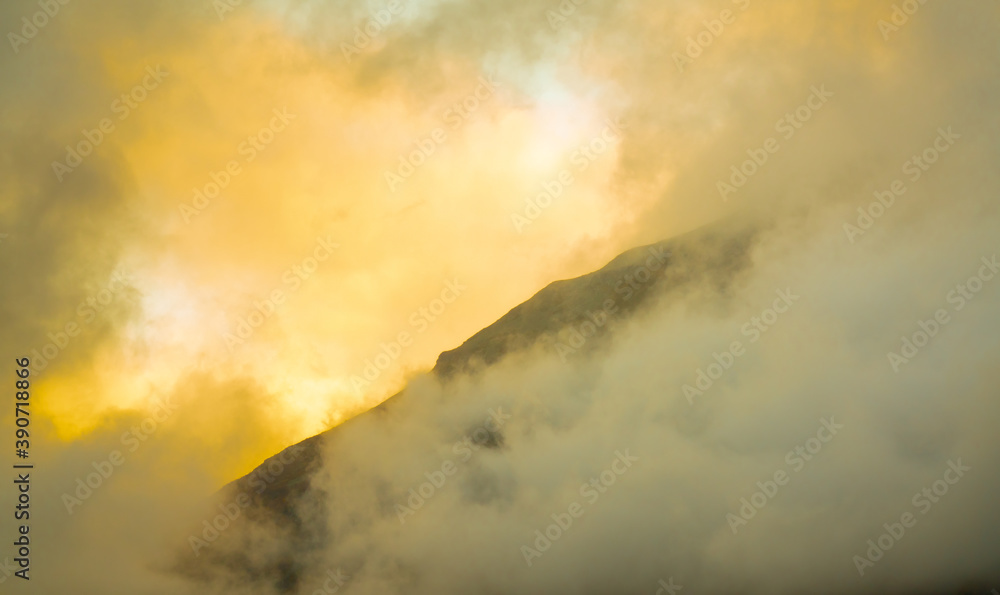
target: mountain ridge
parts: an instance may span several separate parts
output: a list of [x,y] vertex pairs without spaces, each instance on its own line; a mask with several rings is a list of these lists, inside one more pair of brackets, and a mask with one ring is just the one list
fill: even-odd
[[[441,383],[449,383],[464,375],[474,376],[510,355],[539,344],[552,353],[578,360],[608,344],[614,327],[624,323],[656,301],[705,281],[719,291],[727,291],[741,271],[750,267],[750,252],[761,227],[723,222],[705,226],[668,240],[631,248],[613,258],[601,268],[575,278],[555,280],[456,347],[441,353],[428,374]],[[358,420],[384,415],[407,395],[406,387],[380,404],[332,428],[290,446],[263,461],[253,471],[223,486],[215,496],[223,503],[240,502],[240,513],[234,524],[245,523],[276,528],[299,551],[308,550],[330,538],[321,527],[297,516],[296,506],[313,497],[311,508],[321,508],[322,495],[316,493],[309,479],[323,467],[323,447]],[[289,554],[263,564],[245,555],[246,544],[236,542],[231,529],[215,543],[179,566],[189,576],[207,578],[206,564],[216,564],[235,572],[242,568],[252,576],[270,575],[281,589],[291,589],[297,582],[296,562]],[[582,345],[574,347],[572,328],[585,323],[610,302],[615,306]]]

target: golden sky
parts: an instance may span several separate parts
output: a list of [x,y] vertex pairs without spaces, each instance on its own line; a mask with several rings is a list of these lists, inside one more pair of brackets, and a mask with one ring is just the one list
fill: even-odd
[[[43,233],[59,234],[49,269],[35,267],[38,287],[57,303],[29,317],[30,333],[20,349],[42,349],[46,334],[75,319],[74,305],[105,287],[113,270],[128,273],[131,283],[44,372],[45,415],[61,440],[80,438],[118,410],[148,407],[154,392],[169,392],[190,376],[251,382],[262,391],[282,444],[301,439],[374,404],[397,390],[408,373],[431,366],[439,352],[454,347],[550,281],[589,272],[634,243],[651,214],[660,238],[697,225],[721,209],[669,195],[679,167],[703,146],[710,129],[673,130],[669,138],[648,138],[657,131],[629,127],[659,100],[706,123],[721,116],[696,97],[675,92],[718,83],[719,62],[765,35],[774,53],[819,43],[829,51],[887,53],[877,35],[858,38],[851,26],[877,17],[876,7],[863,2],[832,2],[817,11],[785,2],[756,12],[737,2],[725,47],[714,47],[680,78],[669,55],[684,47],[682,34],[715,11],[695,3],[580,6],[562,22],[544,5],[410,2],[368,14],[361,4],[302,2],[236,5],[186,2],[138,8],[123,2],[104,2],[99,14],[69,4],[8,60],[12,79],[29,93],[9,94],[3,112],[11,140],[31,147],[8,158],[19,182],[5,191],[12,250]],[[519,226],[528,199],[545,191],[567,167],[573,182],[536,219]],[[247,337],[234,340],[239,324],[278,289],[286,299]],[[413,339],[370,384],[363,371],[403,331]],[[487,27],[489,14],[509,10],[525,29],[512,35]],[[456,279],[466,289],[439,314],[420,314]],[[338,247],[310,273],[296,271],[324,239]],[[616,120],[627,131],[581,157],[580,148],[593,142]],[[100,144],[72,170],[67,148],[87,143],[85,131]],[[653,50],[664,60],[630,65],[633,55]],[[433,27],[450,19],[466,23],[434,38]],[[625,28],[642,43],[624,47],[615,33]],[[619,51],[601,56],[594,42]],[[796,23],[776,33],[774,20]],[[651,164],[645,143],[658,144]],[[375,39],[357,36],[367,24]]]
[[[994,176],[983,106],[996,104],[996,43],[983,47],[999,5],[961,3],[964,12],[929,3],[896,30],[880,29],[879,20],[891,19],[892,2],[856,0],[549,2],[468,0],[330,1],[70,1],[42,26],[24,28],[39,4],[18,0],[0,7],[8,47],[2,52],[0,220],[5,361],[32,356],[38,457],[63,471],[48,491],[59,494],[134,425],[171,401],[174,411],[134,464],[160,468],[156,486],[179,482],[188,494],[207,494],[282,448],[353,417],[401,389],[407,379],[549,283],[596,270],[622,251],[728,217],[788,216],[850,220],[859,196],[887,182],[886,174],[950,123],[967,135],[964,162],[981,175],[913,193],[911,219],[935,201],[930,189],[965,191],[943,220],[962,221]],[[716,182],[774,131],[773,122],[806,101],[814,84],[834,90],[834,97],[734,199],[721,201]],[[685,48],[716,19],[731,20],[696,57]]]

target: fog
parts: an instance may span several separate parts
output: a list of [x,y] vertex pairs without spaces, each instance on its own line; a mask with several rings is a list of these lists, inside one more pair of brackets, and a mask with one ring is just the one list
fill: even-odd
[[[894,593],[1000,587],[997,541],[997,291],[993,267],[998,233],[996,5],[969,1],[924,4],[893,26],[893,2],[854,2],[408,2],[356,55],[343,49],[383,7],[359,2],[245,2],[224,13],[208,1],[144,5],[107,1],[65,5],[37,34],[0,57],[8,82],[0,90],[4,143],[0,259],[8,280],[0,290],[6,362],[39,351],[73,321],[83,330],[34,374],[31,592],[172,593],[273,592],[275,575],[255,577],[190,561],[189,537],[216,514],[216,491],[283,448],[336,424],[308,498],[293,509],[315,541],[294,545],[296,593],[314,593],[339,569],[345,593],[654,593],[681,584],[685,593]],[[441,350],[453,348],[547,284],[593,271],[627,249],[704,227],[755,229],[744,268],[701,272],[632,316],[612,316],[589,347],[564,362],[551,338],[486,369],[443,384],[425,373]],[[59,179],[50,164],[114,111],[112,102],[160,63],[169,73],[77,167]],[[229,530],[250,566],[286,557],[288,527],[266,523]],[[279,288],[289,300],[234,351],[223,338]],[[233,159],[244,170],[188,224],[180,209]],[[449,137],[393,191],[384,176],[441,126]],[[408,330],[415,343],[359,391],[355,381],[384,344]],[[238,147],[285,105],[295,115],[251,163]],[[453,278],[470,288],[423,328],[410,322]],[[339,246],[293,289],[283,278],[326,238]],[[498,85],[455,129],[444,114],[485,80]],[[6,31],[19,31],[39,5],[13,1],[0,10]],[[76,489],[117,450],[125,460],[84,499]],[[714,246],[699,243],[698,251],[675,250],[669,266],[702,270]],[[565,169],[575,180],[545,207],[536,198]],[[88,316],[87,298],[100,299],[117,270],[130,280]],[[357,416],[403,386],[407,391],[380,413]],[[620,140],[593,146],[609,122],[620,122]],[[0,506],[13,507],[12,490],[3,491]],[[574,161],[586,143],[595,157]],[[513,214],[532,217],[519,231]]]

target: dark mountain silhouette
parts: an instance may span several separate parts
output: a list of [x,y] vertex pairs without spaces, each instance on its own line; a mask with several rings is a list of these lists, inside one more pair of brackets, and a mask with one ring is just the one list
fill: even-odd
[[[723,222],[668,240],[628,250],[597,271],[572,279],[555,281],[452,350],[441,353],[433,369],[427,372],[446,385],[463,376],[477,375],[508,356],[540,345],[557,353],[560,346],[572,346],[574,334],[611,300],[615,310],[582,345],[566,351],[567,358],[593,357],[613,339],[613,329],[657,303],[693,289],[728,294],[738,291],[744,273],[752,267],[751,252],[763,227]],[[237,588],[247,583],[269,585],[283,592],[295,592],[307,567],[304,562],[333,538],[323,521],[325,507],[337,505],[310,480],[323,468],[323,453],[355,423],[386,416],[393,407],[409,397],[405,388],[376,407],[325,432],[290,447],[264,461],[253,472],[225,486],[218,494],[213,515],[245,497],[237,519],[196,555],[186,546],[173,569],[194,579]],[[972,585],[959,589],[891,592],[900,595],[989,595],[990,586]],[[351,447],[342,440],[337,447]],[[202,526],[193,531],[203,536]],[[299,515],[308,510],[308,518]]]
[[[591,313],[599,313],[610,299],[614,302],[613,312],[580,349],[573,349],[568,358],[582,358],[605,346],[612,335],[611,330],[654,303],[695,284],[706,284],[718,291],[729,291],[740,272],[750,267],[750,249],[759,230],[755,227],[725,223],[699,229],[673,239],[625,251],[596,272],[575,278],[553,282],[454,349],[441,353],[430,373],[446,384],[461,375],[473,375],[513,353],[543,342],[556,351],[559,345],[572,346],[573,328],[592,320]],[[311,488],[310,479],[320,468],[322,447],[360,417],[378,416],[407,396],[405,388],[376,407],[332,429],[290,447],[264,461],[256,470],[224,487],[218,495],[220,503],[232,503],[242,493],[251,501],[233,523],[241,528],[227,530],[194,558],[187,549],[180,570],[194,577],[218,576],[219,569],[231,574],[234,582],[248,579],[269,581],[289,590],[296,584],[298,572],[295,557],[330,538],[315,522],[299,518],[297,510],[310,500],[318,504],[309,509],[321,510],[322,495]],[[287,541],[287,552],[264,561],[249,555],[245,525],[258,525]]]

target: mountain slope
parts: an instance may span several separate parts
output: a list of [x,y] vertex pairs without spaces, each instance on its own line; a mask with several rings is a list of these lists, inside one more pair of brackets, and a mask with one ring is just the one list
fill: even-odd
[[[586,464],[591,441],[602,443],[598,450],[630,444],[634,423],[615,424],[605,433],[604,418],[623,408],[646,420],[645,400],[614,401],[642,393],[621,389],[618,376],[604,374],[602,362],[610,369],[632,363],[631,342],[608,349],[618,336],[615,327],[658,320],[641,315],[666,301],[684,300],[684,309],[697,322],[700,304],[722,304],[746,294],[759,229],[721,224],[623,253],[600,269],[577,278],[553,282],[457,347],[441,354],[433,370],[376,408],[280,452],[222,490],[208,519],[218,528],[192,528],[202,541],[185,550],[174,569],[221,593],[311,593],[320,574],[333,564],[364,573],[379,586],[382,579],[410,592],[464,592],[429,589],[428,570],[422,566],[425,551],[455,541],[485,552],[496,537],[475,527],[482,522],[500,533],[507,526],[496,522],[496,512],[505,512],[504,524],[517,525],[524,516],[511,511],[511,502],[528,503],[566,468]],[[479,429],[468,424],[501,395],[500,403],[514,403],[514,424],[486,433],[478,444],[482,451],[434,504],[413,519],[400,515],[400,502],[420,510],[423,500],[411,505],[414,489],[452,460],[448,446]],[[675,494],[678,476],[661,473],[664,483],[656,490],[633,493],[635,505],[606,509],[604,520],[613,524],[613,536],[598,540],[599,557],[628,551],[633,532],[647,522],[645,501],[660,506],[660,495]],[[990,593],[988,582],[959,582],[965,575],[936,585],[904,582],[922,589],[850,587],[820,592],[945,595]],[[550,591],[535,573],[516,577],[533,592],[641,593],[647,590],[602,586],[566,591],[587,563],[579,563]],[[685,339],[703,328],[681,329],[677,318],[654,324],[656,341],[673,341],[685,350]],[[693,501],[715,499],[721,492],[708,487],[696,497],[664,499],[680,511],[676,526],[688,525]],[[474,568],[462,584],[484,593],[524,592],[518,589],[493,587]],[[654,375],[658,366],[668,367],[679,350],[668,357],[625,369],[628,377]],[[588,406],[598,423],[573,436],[574,414]],[[726,458],[696,456],[702,469],[712,469],[738,483],[718,463]],[[618,531],[615,514],[639,513],[631,531]],[[684,555],[697,555],[706,544],[690,538],[677,543]],[[696,449],[672,458],[672,448],[650,464],[674,464]],[[508,551],[486,557],[487,564],[502,564],[505,554],[517,555],[513,544]],[[578,360],[585,365],[561,366],[551,355]],[[560,395],[549,380],[551,371],[566,385]],[[724,438],[706,447],[732,449]],[[451,568],[451,556],[446,551],[440,568]],[[657,436],[669,425],[652,421]],[[508,471],[515,462],[521,465],[515,480]],[[820,536],[815,544],[822,551],[829,541]],[[710,294],[725,296],[726,300],[700,300]],[[521,365],[535,358],[543,360],[538,367]],[[605,401],[587,402],[597,392]],[[497,368],[509,356],[515,364]],[[630,572],[614,577],[627,583]],[[550,503],[533,512],[547,513]],[[537,394],[540,408],[529,403]],[[542,381],[531,375],[542,369]]]
[[[611,330],[658,301],[697,286],[725,292],[750,264],[750,250],[758,232],[755,228],[716,224],[673,239],[628,250],[597,271],[572,279],[553,282],[454,349],[441,354],[430,374],[446,384],[462,375],[477,374],[505,357],[538,344],[571,358],[579,358],[598,349],[612,337]],[[305,503],[314,513],[323,506],[324,496],[311,486],[310,479],[322,466],[322,449],[360,419],[383,414],[406,396],[406,388],[377,407],[330,430],[292,446],[266,460],[251,473],[225,486],[218,494],[222,503],[246,502],[233,525],[241,529],[224,531],[219,538],[198,549],[196,559],[187,559],[181,566],[186,574],[206,579],[211,575],[217,579],[220,567],[232,575],[233,584],[249,578],[271,582],[281,590],[294,588],[298,579],[296,556],[280,553],[263,561],[248,555],[250,527],[263,527],[293,545],[285,551],[303,553],[331,538],[317,523],[298,518],[296,510]],[[600,320],[601,310],[607,315],[593,334],[578,350],[574,345],[574,331],[589,335],[588,321]]]
[[[500,361],[504,356],[529,348],[537,342],[570,344],[571,335],[562,331],[591,320],[587,314],[600,311],[607,300],[614,300],[615,310],[609,317],[608,326],[622,324],[656,299],[664,299],[694,284],[706,281],[722,292],[737,278],[737,273],[750,265],[749,252],[756,232],[748,228],[735,229],[716,226],[698,230],[674,239],[628,250],[597,271],[572,279],[555,281],[456,348],[440,354],[431,373],[446,382],[461,374],[473,374]],[[325,439],[337,431],[337,427],[306,440],[266,460],[253,472],[229,485],[226,489],[247,489],[254,474],[261,474],[283,454],[288,458],[296,451],[295,462],[265,490],[263,502],[276,509],[303,484],[302,479],[319,463],[317,450]],[[578,353],[593,351],[610,337],[611,333],[599,332],[595,341],[588,341]],[[377,407],[362,415],[377,415],[405,393],[405,389]],[[652,271],[646,283],[635,277],[646,278],[642,268]]]

